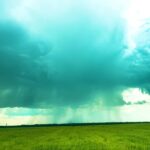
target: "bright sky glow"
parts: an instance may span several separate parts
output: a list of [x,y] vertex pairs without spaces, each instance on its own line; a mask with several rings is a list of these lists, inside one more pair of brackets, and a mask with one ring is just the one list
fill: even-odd
[[128,102],[135,103],[145,101],[146,102],[150,102],[150,95],[145,93],[142,93],[140,89],[136,88],[131,88],[129,89],[124,91],[122,95],[123,95],[124,100],[128,103]]
[[150,11],[149,7],[150,5],[150,1],[148,0],[131,0],[129,3],[129,5],[127,9],[124,14],[125,19],[126,17],[127,23],[127,36],[128,48],[125,53],[126,56],[131,55],[133,51],[134,51],[136,47],[135,38],[137,37],[141,27],[144,25],[145,20],[150,18]]

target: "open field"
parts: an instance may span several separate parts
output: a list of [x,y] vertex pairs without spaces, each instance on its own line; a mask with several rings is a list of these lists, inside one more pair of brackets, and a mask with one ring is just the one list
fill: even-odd
[[68,126],[61,126],[39,127],[22,127],[4,128],[0,128],[0,150],[150,150],[150,123],[138,123],[136,124],[118,124],[102,125]]

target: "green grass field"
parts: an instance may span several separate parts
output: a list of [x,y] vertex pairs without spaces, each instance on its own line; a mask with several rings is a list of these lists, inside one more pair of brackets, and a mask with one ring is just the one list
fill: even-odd
[[61,126],[41,127],[28,127],[0,128],[0,150],[150,150],[150,124],[146,123],[141,124],[120,124],[106,125],[72,126]]

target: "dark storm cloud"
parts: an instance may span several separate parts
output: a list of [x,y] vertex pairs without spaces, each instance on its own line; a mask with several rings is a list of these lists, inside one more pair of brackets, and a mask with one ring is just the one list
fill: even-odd
[[26,105],[26,103],[32,103],[32,100],[34,100],[34,96],[36,87],[38,86],[39,80],[46,80],[45,71],[43,66],[44,64],[41,58],[48,54],[51,48],[47,46],[44,41],[29,36],[27,31],[21,26],[16,22],[10,21],[1,21],[0,24],[0,76],[1,86],[0,84],[1,90],[1,104],[2,106],[8,103],[9,103],[10,106],[19,105]]
[[[50,22],[48,13],[46,17],[47,22],[41,22],[43,18],[37,17],[36,10],[33,16],[31,15],[33,25],[15,21],[15,19],[0,20],[0,101],[0,106],[3,107],[49,107],[54,105],[57,106],[77,106],[99,100],[106,106],[116,106],[125,104],[121,94],[123,90],[132,87],[138,87],[148,91],[149,83],[149,73],[148,69],[149,63],[149,56],[145,47],[145,54],[139,46],[133,54],[127,57],[124,57],[125,45],[124,40],[125,31],[124,22],[120,17],[117,10],[107,10],[113,17],[105,16],[102,12],[98,25],[96,18],[94,20],[88,13],[86,9],[79,9],[80,15],[77,12],[76,7],[72,7],[73,10],[69,10],[70,14],[61,14],[61,11],[56,15],[56,19]],[[41,32],[40,34],[35,34],[31,32],[30,28],[35,28]]]

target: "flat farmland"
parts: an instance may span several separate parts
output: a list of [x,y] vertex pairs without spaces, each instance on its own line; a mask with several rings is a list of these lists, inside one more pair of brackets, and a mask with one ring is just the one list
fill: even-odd
[[6,127],[0,128],[0,150],[150,150],[150,123],[135,123],[133,124],[119,124],[97,125],[87,125],[57,126],[25,127]]

